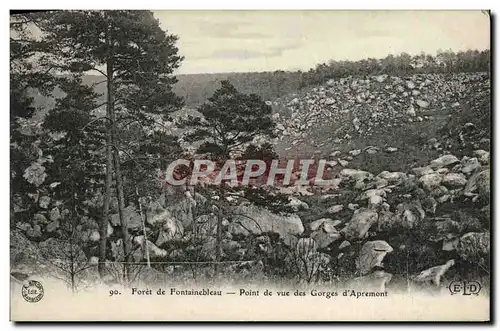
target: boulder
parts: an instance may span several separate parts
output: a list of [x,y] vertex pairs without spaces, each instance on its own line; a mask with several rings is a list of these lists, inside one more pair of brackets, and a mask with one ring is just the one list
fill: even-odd
[[48,232],[52,232],[56,231],[59,227],[59,221],[55,220],[57,221],[54,221],[50,223],[46,226],[46,231]]
[[462,187],[466,185],[467,181],[466,177],[463,174],[459,173],[447,173],[442,180],[442,184],[446,186],[447,187],[454,188],[458,188]]
[[362,201],[365,200],[369,200],[373,197],[378,196],[382,197],[386,197],[386,190],[382,188],[383,189],[369,189],[362,193],[358,199],[358,200]]
[[413,201],[411,202],[402,203],[396,206],[398,219],[403,227],[409,229],[413,228],[414,226],[425,218],[426,215],[419,201]]
[[343,153],[340,151],[335,151],[331,153],[330,156],[331,157],[335,157],[340,155]]
[[349,163],[349,162],[345,160],[339,159],[338,162],[342,167],[346,167]]
[[439,187],[443,179],[442,175],[436,174],[429,174],[427,175],[423,175],[423,176],[419,178],[419,181],[422,185],[427,191],[432,191],[434,188]]
[[51,199],[50,197],[46,196],[42,196],[41,198],[40,196],[38,203],[39,201],[39,206],[44,209],[47,209],[50,203]]
[[175,219],[171,218],[167,218],[163,220],[162,225],[160,229],[158,237],[155,243],[157,246],[161,246],[165,243],[173,240],[177,240],[181,239],[184,235],[184,228],[181,222]]
[[382,261],[387,253],[393,252],[393,249],[386,241],[380,240],[366,242],[362,247],[358,258],[356,261],[356,265],[358,269],[362,275],[368,274],[375,267],[383,267]]
[[442,248],[443,251],[453,251],[457,248],[459,240],[458,238],[454,237],[453,237],[449,239],[447,238],[443,239],[443,243]]
[[440,186],[438,187],[437,187],[430,192],[431,196],[436,197],[436,198],[439,197],[446,195],[449,191],[448,190],[445,186]]
[[465,234],[459,238],[456,250],[460,257],[467,261],[474,262],[478,262],[480,258],[484,258],[490,254],[490,233],[488,232],[481,233],[475,232],[470,232]]
[[388,147],[384,150],[388,153],[393,153],[399,150],[397,149],[399,148],[392,147]]
[[242,234],[246,235],[251,234],[259,234],[267,232],[271,232],[279,234],[282,238],[287,239],[290,235],[297,236],[304,232],[304,227],[300,218],[300,217],[294,214],[288,215],[280,215],[272,213],[266,209],[251,204],[238,206],[235,210],[232,221],[229,225],[229,230],[231,234]]
[[464,196],[473,197],[474,199],[481,198],[485,200],[489,200],[490,196],[490,170],[487,168],[484,169],[482,168],[476,171],[468,180],[463,192]]
[[383,188],[389,185],[389,181],[383,178],[377,177],[375,177],[371,182],[366,185],[360,185],[361,188],[366,189],[376,188],[378,189]]
[[336,205],[329,207],[326,211],[327,213],[334,214],[343,210],[343,205]]
[[416,99],[416,103],[420,108],[424,108],[424,109],[429,107],[429,102],[424,100],[418,99],[417,101]]
[[[191,229],[193,218],[193,212],[197,205],[201,203],[206,203],[207,199],[199,194],[196,194],[194,199],[190,194],[175,203],[167,207],[166,210],[170,213],[170,217],[172,217],[180,221],[183,225],[185,229]],[[148,219],[149,222],[149,216]]]
[[344,240],[338,247],[339,250],[341,250],[350,246],[351,246],[350,242],[346,240]]
[[412,277],[413,281],[421,283],[431,283],[437,286],[440,286],[442,276],[455,264],[455,260],[448,260],[445,264],[436,266],[425,270],[421,272],[417,275]]
[[449,155],[444,155],[430,162],[430,167],[434,169],[437,169],[450,166],[460,162],[458,158],[454,155],[448,154]]
[[354,169],[343,169],[340,173],[341,178],[349,179],[357,181],[361,181],[368,180],[373,178],[373,176],[370,172]]
[[412,106],[414,105],[409,105],[411,106],[407,109],[406,113],[410,116],[412,117],[416,116],[416,112],[414,107]]
[[484,165],[488,165],[490,161],[490,152],[489,152],[482,150],[475,150],[473,153],[478,159],[480,163]]
[[384,171],[377,175],[377,177],[387,180],[387,181],[390,184],[398,185],[408,178],[409,177],[405,174],[407,173],[399,172],[394,172]]
[[137,236],[133,238],[134,243],[141,246],[140,250],[144,253],[139,255],[139,259],[142,260],[142,259],[145,255],[145,250],[147,247],[149,254],[150,258],[163,258],[167,256],[168,252],[165,250],[160,248],[149,240],[146,242],[143,235],[139,236]]
[[434,172],[434,171],[431,167],[427,166],[425,167],[421,167],[413,168],[412,171],[415,175],[419,177],[422,176],[435,173]]
[[463,172],[465,174],[469,174],[473,172],[477,169],[481,167],[481,163],[479,162],[477,158],[473,157],[475,158],[467,158],[462,159],[461,164],[462,162],[461,172]]
[[336,228],[337,225],[341,224],[341,221],[339,220],[333,220],[335,221],[330,221],[324,222],[322,226],[323,230],[327,233],[336,233],[338,232]]
[[[134,229],[142,227],[142,220],[140,216],[136,211],[134,206],[132,205],[128,205],[123,211],[124,216],[124,220],[126,224],[128,229]],[[121,223],[120,218],[118,213],[114,214],[112,214],[110,220],[112,225],[115,226],[119,226]]]
[[400,221],[395,213],[392,212],[387,210],[383,210],[379,212],[379,217],[377,223],[377,231],[390,231],[395,225],[400,223]]
[[341,220],[333,220],[329,218],[323,218],[318,220],[317,220],[310,223],[309,226],[311,230],[311,231],[315,231],[319,229],[323,229],[327,232],[337,232],[331,229],[340,224],[341,224]]
[[295,197],[291,196],[290,198],[289,196],[289,203],[286,205],[289,207],[294,211],[305,210],[309,209],[309,205]]
[[48,222],[47,218],[42,214],[38,213],[33,216],[33,220],[35,224],[47,224]]
[[437,169],[436,172],[437,174],[444,175],[448,173],[449,173],[450,170],[446,168],[439,168],[441,169]]
[[367,234],[372,225],[376,223],[378,219],[378,215],[376,211],[366,208],[362,208],[355,211],[350,221],[346,225],[340,232],[348,239],[363,239]]
[[357,204],[349,203],[348,205],[348,209],[353,211],[359,208],[359,205]]
[[368,154],[372,155],[377,153],[378,152],[378,148],[374,147],[370,147],[370,148],[365,149],[365,152]]
[[57,221],[61,219],[61,215],[58,207],[54,207],[54,208],[50,210],[49,215],[49,219],[52,221]]
[[324,229],[319,229],[319,230],[312,233],[311,232],[311,236],[317,244],[319,249],[320,248],[325,248],[329,246],[330,244],[339,240],[343,237],[340,233],[328,233],[323,230]]

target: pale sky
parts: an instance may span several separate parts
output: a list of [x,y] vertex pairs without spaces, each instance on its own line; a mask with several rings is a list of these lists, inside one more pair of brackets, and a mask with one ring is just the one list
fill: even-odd
[[424,52],[434,54],[440,49],[451,49],[455,51],[471,49],[490,49],[490,27],[489,18],[479,11],[155,11],[155,15],[160,21],[163,28],[179,36],[178,46],[181,54],[185,57],[178,74],[225,72],[269,71],[280,70],[308,70],[317,64],[333,60],[358,60],[369,57],[382,58],[390,54],[398,54],[402,52],[413,54]]

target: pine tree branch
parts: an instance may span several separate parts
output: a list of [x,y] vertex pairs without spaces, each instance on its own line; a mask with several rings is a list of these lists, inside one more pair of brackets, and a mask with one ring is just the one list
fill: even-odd
[[95,83],[94,82],[91,86],[91,88],[93,88],[100,84],[107,82],[107,80],[102,80],[102,81]]
[[96,71],[100,73],[104,76],[109,79],[108,75],[106,73],[99,69],[95,67],[91,67],[89,71],[93,71],[92,70]]
[[[83,131],[87,128],[86,127],[92,124],[97,121],[105,119],[106,120],[110,121],[110,119],[108,117],[104,116],[93,120],[88,123],[83,127],[82,127],[81,131]],[[97,108],[99,108],[98,106]],[[95,107],[94,109],[96,109]]]

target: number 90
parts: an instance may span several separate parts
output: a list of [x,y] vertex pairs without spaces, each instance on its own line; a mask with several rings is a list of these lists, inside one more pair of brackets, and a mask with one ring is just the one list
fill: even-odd
[[118,290],[110,290],[109,292],[109,296],[119,295],[120,294]]

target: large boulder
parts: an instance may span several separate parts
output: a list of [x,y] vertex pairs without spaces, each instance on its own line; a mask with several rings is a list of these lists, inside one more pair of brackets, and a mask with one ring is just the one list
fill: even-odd
[[368,274],[375,267],[383,267],[382,261],[387,253],[393,252],[393,249],[386,241],[380,240],[366,242],[362,247],[358,258],[356,261],[356,265],[358,269],[362,275]]
[[444,155],[432,161],[431,161],[430,165],[433,169],[437,169],[453,165],[460,162],[458,158],[454,155],[448,154],[449,155]]
[[155,243],[158,247],[169,241],[182,239],[184,235],[184,227],[180,221],[173,218],[167,218],[163,220],[158,237]]
[[455,260],[448,260],[445,264],[436,266],[422,271],[418,274],[412,277],[412,280],[419,283],[428,283],[432,284],[436,286],[440,286],[441,280],[443,276],[451,267],[455,265]]
[[479,233],[475,232],[470,232],[460,237],[457,247],[457,252],[461,258],[467,261],[476,262],[481,258],[486,257],[490,252],[490,232]]
[[[140,215],[136,211],[134,206],[130,205],[125,208],[123,212],[125,224],[126,224],[128,229],[136,229],[141,227],[142,225],[142,220]],[[114,214],[112,214],[110,220],[112,225],[115,226],[119,226],[121,223],[120,218],[118,213]]]
[[333,229],[338,225],[342,223],[340,220],[333,220],[329,218],[321,218],[321,219],[314,221],[309,224],[309,228],[313,231],[317,231],[319,229],[323,229],[327,232],[337,232],[335,231],[330,231],[333,227]]
[[429,166],[424,166],[426,167],[421,167],[413,168],[412,171],[415,175],[420,177],[426,175],[435,173],[434,172],[434,170]]
[[439,174],[435,173],[433,174],[426,174],[419,178],[419,181],[422,185],[427,191],[431,191],[436,188],[439,187],[444,177]]
[[343,210],[343,205],[334,205],[330,207],[326,210],[327,213],[334,214],[339,212]]
[[61,215],[58,207],[54,207],[54,208],[50,210],[49,215],[49,219],[52,221],[59,221],[61,219]]
[[481,163],[479,162],[477,158],[466,158],[464,157],[461,162],[462,163],[461,172],[463,172],[465,174],[469,174],[481,167]]
[[201,199],[207,199],[197,194],[194,199],[191,195],[189,195],[174,204],[167,207],[166,210],[170,213],[172,217],[180,221],[183,225],[185,229],[190,229],[193,221],[193,212],[195,207],[199,204],[198,197]]
[[245,235],[252,234],[260,234],[268,232],[278,233],[281,237],[287,239],[290,235],[295,236],[301,235],[304,231],[304,227],[300,218],[300,217],[294,214],[284,215],[275,214],[266,209],[250,204],[238,206],[235,210],[229,228],[229,232],[232,234],[241,234]]
[[482,150],[475,150],[473,153],[483,165],[488,165],[490,161],[490,152],[489,152]]
[[378,219],[378,214],[375,210],[367,208],[362,208],[355,211],[350,221],[346,225],[340,232],[348,239],[363,239],[367,234],[372,225],[376,223]]
[[372,174],[366,171],[354,169],[350,169],[346,168],[347,169],[342,169],[340,173],[341,178],[351,180],[358,182],[366,180],[369,180],[373,178]]
[[443,177],[442,182],[443,185],[450,188],[458,188],[462,187],[466,185],[467,181],[466,177],[463,174],[459,173],[448,173]]
[[429,102],[424,100],[418,99],[417,101],[416,99],[416,103],[420,108],[424,108],[424,109],[429,107]]
[[289,207],[294,211],[305,210],[309,209],[309,208],[308,204],[302,201],[297,198],[292,196],[293,197],[289,197],[289,203],[286,205]]
[[333,232],[329,233],[323,230],[324,229],[320,229],[310,234],[312,239],[313,238],[317,244],[319,249],[320,248],[325,248],[327,247],[334,242],[338,241],[342,238],[341,234],[337,232]]
[[163,258],[167,256],[168,254],[166,250],[160,248],[155,244],[148,240],[144,240],[144,236],[140,235],[142,236],[136,236],[133,240],[134,244],[139,245],[141,250],[137,250],[136,253],[141,253],[139,254],[135,254],[136,261],[139,261],[143,259],[146,255],[145,253],[147,248],[149,255],[150,258]]
[[448,194],[449,191],[448,190],[445,186],[439,186],[431,191],[430,193],[432,197],[440,197],[445,195]]
[[484,200],[489,200],[490,194],[490,172],[489,168],[481,168],[476,171],[469,179],[464,189],[463,194],[466,196],[472,197],[476,199],[481,198]]
[[369,202],[369,206],[376,206],[381,204],[384,202],[388,190],[390,193],[390,190],[384,189],[369,189],[362,193],[358,199],[359,201],[368,200]]
[[420,222],[424,219],[426,215],[424,209],[419,201],[413,201],[411,202],[407,202],[399,204],[396,208],[397,212],[398,220],[400,221],[400,225],[404,228],[410,229]]
[[398,185],[408,178],[407,174],[402,172],[394,172],[384,171],[377,175],[377,177],[387,180],[388,183],[392,185]]
[[401,221],[398,217],[398,215],[390,211],[386,210],[383,210],[379,212],[379,216],[378,218],[376,231],[390,231],[395,225],[399,225]]

